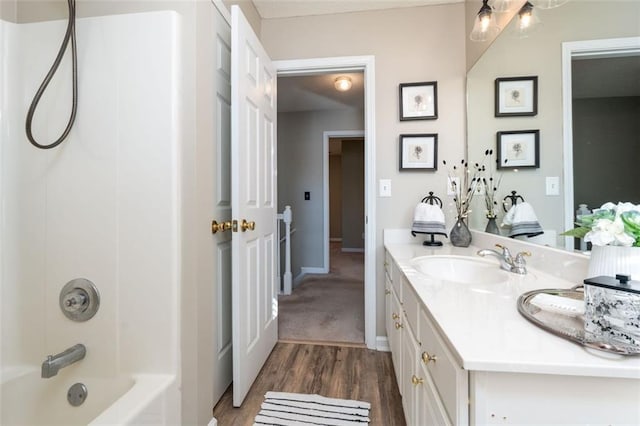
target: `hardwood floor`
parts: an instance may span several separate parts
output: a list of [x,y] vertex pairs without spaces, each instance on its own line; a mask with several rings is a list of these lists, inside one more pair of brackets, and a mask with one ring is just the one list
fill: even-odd
[[405,425],[401,398],[395,378],[390,353],[370,350],[366,348],[287,343],[280,342],[276,346],[253,385],[241,408],[233,408],[231,386],[225,393],[214,409],[213,414],[220,426],[243,426],[252,424],[267,391],[296,392],[322,395],[328,397],[352,399],[370,402],[372,406],[370,414],[371,425],[390,426],[401,426]]

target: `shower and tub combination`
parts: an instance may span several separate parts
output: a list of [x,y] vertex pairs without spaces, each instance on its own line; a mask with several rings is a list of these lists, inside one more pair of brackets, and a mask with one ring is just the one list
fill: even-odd
[[[180,89],[178,44],[180,20],[175,11],[154,12],[78,18],[74,27],[77,37],[77,65],[65,54],[25,128],[25,120],[33,98],[70,27],[65,19],[23,24],[0,19],[0,269],[0,310],[2,341],[0,359],[0,425],[163,424],[180,424],[179,367],[179,242],[178,139],[181,116],[176,98]],[[51,145],[64,133],[64,140],[47,150],[28,142],[31,138],[41,145]],[[77,92],[72,76],[77,66]]]

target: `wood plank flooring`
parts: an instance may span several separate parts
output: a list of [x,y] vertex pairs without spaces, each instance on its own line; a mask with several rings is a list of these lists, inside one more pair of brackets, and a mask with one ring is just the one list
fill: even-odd
[[328,397],[352,399],[370,402],[372,406],[370,414],[371,425],[390,426],[401,426],[405,425],[401,398],[395,378],[390,353],[370,350],[366,348],[288,343],[279,342],[268,359],[241,407],[235,409],[232,404],[232,388],[228,389],[214,409],[213,414],[220,426],[244,426],[252,424],[267,391],[296,392],[322,395]]

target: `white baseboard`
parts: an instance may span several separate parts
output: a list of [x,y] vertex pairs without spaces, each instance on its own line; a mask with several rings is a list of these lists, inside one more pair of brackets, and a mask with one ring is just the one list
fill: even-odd
[[364,253],[365,251],[365,249],[363,248],[342,248],[341,251],[344,252],[351,252]]
[[342,242],[342,238],[340,237],[333,237],[335,238],[330,238],[329,241],[332,242]]
[[293,281],[293,287],[297,287],[300,283],[306,274],[327,274],[328,272],[325,268],[317,267],[301,267],[301,271],[300,274],[295,277]]
[[376,349],[377,351],[390,352],[390,348],[387,336],[376,336]]

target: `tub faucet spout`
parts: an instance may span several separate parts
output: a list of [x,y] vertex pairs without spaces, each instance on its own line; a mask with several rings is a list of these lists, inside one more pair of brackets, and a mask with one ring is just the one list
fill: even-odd
[[86,354],[86,347],[82,344],[77,344],[56,355],[49,355],[46,360],[42,363],[41,374],[41,378],[50,378],[58,374],[59,370],[83,359]]

